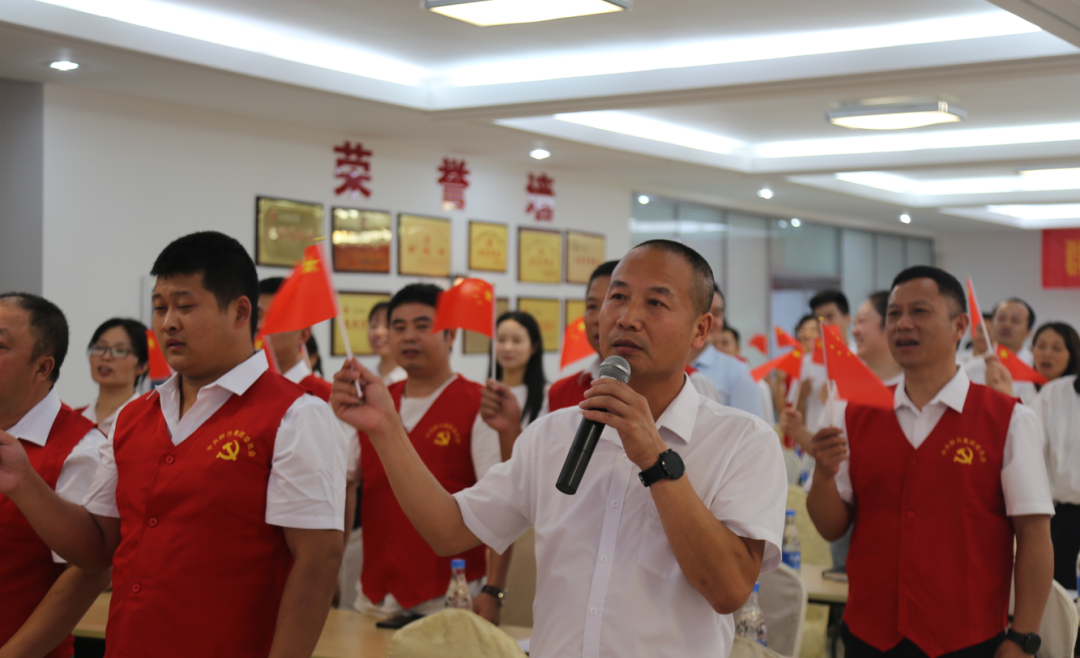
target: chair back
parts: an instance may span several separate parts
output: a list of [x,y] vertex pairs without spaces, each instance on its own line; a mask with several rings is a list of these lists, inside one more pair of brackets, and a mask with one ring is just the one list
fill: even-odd
[[533,528],[529,528],[514,544],[512,560],[507,579],[507,589],[506,604],[501,612],[501,622],[507,625],[529,627],[533,627],[533,604],[535,596],[537,572],[535,552],[535,537]]
[[447,609],[409,624],[394,634],[385,658],[520,658],[525,655],[515,640],[499,628],[470,611],[459,609]]
[[[1077,608],[1068,591],[1054,580],[1038,633],[1042,641],[1040,649],[1036,654],[1038,658],[1073,658],[1080,620]],[[1009,614],[1013,615],[1015,602],[1015,584],[1014,584],[1009,607]]]
[[799,573],[782,563],[777,569],[759,576],[759,602],[766,622],[768,647],[782,656],[794,657],[799,655],[802,642],[802,637],[808,602],[807,591]]
[[809,516],[806,506],[807,493],[799,487],[793,485],[788,487],[787,508],[796,510],[796,523],[799,534],[801,546],[801,561],[806,564],[832,566],[832,558],[828,543],[818,532]]

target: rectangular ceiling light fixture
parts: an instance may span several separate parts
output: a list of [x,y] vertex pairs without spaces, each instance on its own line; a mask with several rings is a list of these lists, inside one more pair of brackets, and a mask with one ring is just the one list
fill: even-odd
[[436,13],[482,27],[511,24],[539,22],[572,17],[618,12],[630,9],[632,0],[423,0],[424,8]]
[[855,103],[842,105],[838,108],[827,112],[826,117],[831,124],[852,129],[877,130],[901,130],[943,123],[959,122],[966,118],[966,113],[960,108],[945,101],[938,101],[926,103],[899,103],[885,104]]

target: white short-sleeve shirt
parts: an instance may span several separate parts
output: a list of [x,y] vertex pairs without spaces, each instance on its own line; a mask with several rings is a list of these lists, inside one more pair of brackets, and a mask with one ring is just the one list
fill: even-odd
[[[335,418],[326,403],[313,395],[301,395],[286,411],[277,431],[267,494],[266,523],[290,528],[343,530],[345,500],[347,444]],[[261,350],[214,382],[200,389],[195,404],[180,418],[180,374],[175,374],[148,395],[161,395],[160,407],[174,445],[179,445],[196,431],[234,395],[243,395],[268,368],[265,353]],[[101,465],[83,501],[84,507],[93,514],[117,518],[116,489],[118,474],[113,449],[116,426],[100,449]]]
[[113,425],[120,412],[126,405],[141,396],[136,392],[127,400],[118,409],[105,419],[98,420],[96,410],[98,398],[93,399],[82,411],[81,415],[97,425],[102,434],[106,436],[110,433]]
[[1074,389],[1075,375],[1069,375],[1052,381],[1043,386],[1033,406],[1043,431],[1043,445],[1045,461],[1053,501],[1057,502],[1080,505],[1080,396]]
[[[82,437],[65,460],[62,466],[56,485],[56,493],[63,499],[77,504],[81,503],[95,475],[99,461],[99,450],[106,440],[105,436],[95,427]],[[13,426],[6,431],[16,438],[42,447],[46,445],[53,425],[61,409],[61,402],[54,388]],[[53,552],[53,560],[59,564],[65,561]]]
[[[1001,480],[1008,516],[1054,513],[1042,452],[1042,441],[1038,422],[1034,412],[1023,405],[1016,404],[1011,417],[1004,448]],[[902,376],[896,387],[894,395],[894,407],[898,422],[905,436],[916,450],[923,443],[949,408],[959,413],[963,411],[971,383],[963,368],[957,368],[956,374],[921,411],[911,401],[906,392]],[[849,463],[846,459],[840,466],[836,478],[836,485],[842,499],[849,504],[857,504],[850,480]],[[846,402],[834,401],[831,426],[838,427],[846,437]]]
[[[639,468],[626,457],[618,431],[605,428],[576,495],[567,496],[554,487],[581,418],[574,407],[553,412],[532,423],[518,438],[511,459],[492,468],[478,484],[455,495],[467,527],[484,543],[501,553],[531,526],[535,526],[537,573],[531,655],[540,658],[619,656],[681,657],[690,656],[726,657],[734,637],[732,615],[718,615],[683,574],[669,544],[651,494],[638,478]],[[773,570],[779,563],[787,491],[786,472],[777,435],[761,418],[702,398],[686,378],[680,393],[656,422],[661,438],[682,457],[690,483],[713,516],[737,535],[766,541],[761,571]]]

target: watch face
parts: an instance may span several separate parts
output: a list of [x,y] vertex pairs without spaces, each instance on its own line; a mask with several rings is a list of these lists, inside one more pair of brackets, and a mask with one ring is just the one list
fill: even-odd
[[663,453],[660,459],[661,467],[668,479],[677,479],[681,478],[685,470],[684,464],[680,456],[673,451],[670,450]]
[[1027,637],[1026,643],[1025,652],[1031,655],[1036,654],[1041,646],[1041,639],[1037,634],[1032,634]]

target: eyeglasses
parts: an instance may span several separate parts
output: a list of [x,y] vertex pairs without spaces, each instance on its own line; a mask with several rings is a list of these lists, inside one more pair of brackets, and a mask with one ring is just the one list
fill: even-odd
[[106,353],[110,353],[116,359],[121,359],[125,358],[133,353],[132,348],[122,347],[112,347],[105,345],[93,345],[88,350],[88,354],[91,356],[105,357]]

